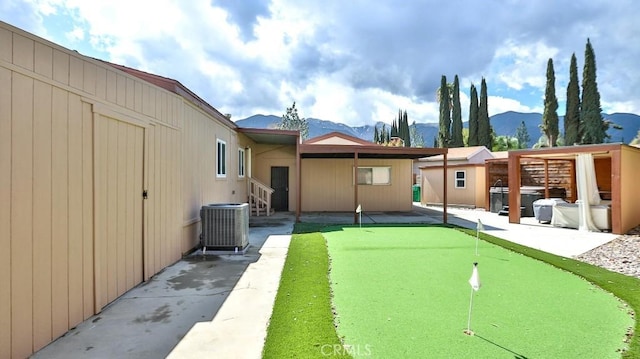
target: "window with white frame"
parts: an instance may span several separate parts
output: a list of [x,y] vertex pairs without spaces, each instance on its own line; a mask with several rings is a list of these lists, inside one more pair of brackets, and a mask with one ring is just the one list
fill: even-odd
[[466,171],[462,170],[460,171],[455,171],[455,188],[466,188]]
[[357,181],[358,185],[391,185],[391,167],[358,167],[357,172]]
[[238,151],[238,175],[241,179],[245,177],[245,149],[243,148],[239,148]]
[[216,171],[216,177],[226,177],[226,142],[217,138],[216,166],[217,170]]

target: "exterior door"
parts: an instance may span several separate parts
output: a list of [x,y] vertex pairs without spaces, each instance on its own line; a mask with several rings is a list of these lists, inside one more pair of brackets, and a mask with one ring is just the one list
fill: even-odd
[[274,193],[272,195],[272,206],[274,210],[279,211],[289,211],[289,167],[271,167],[271,188],[274,189]]
[[97,311],[143,281],[143,186],[144,128],[106,116],[95,115],[94,138],[95,233],[94,242],[95,298]]

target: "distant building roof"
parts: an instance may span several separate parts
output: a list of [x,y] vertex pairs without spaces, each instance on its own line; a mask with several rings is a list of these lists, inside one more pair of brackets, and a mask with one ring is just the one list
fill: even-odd
[[[471,159],[475,156],[485,151],[487,156],[493,157],[491,153],[486,147],[482,146],[471,146],[473,147],[468,147],[448,148],[447,161],[467,161]],[[420,159],[420,161],[433,162],[441,162],[445,159],[443,155],[436,156]]]
[[318,136],[304,141],[304,144],[315,144],[338,145],[355,145],[376,146],[377,144],[369,141],[363,140],[359,138],[338,132],[331,132],[324,135]]

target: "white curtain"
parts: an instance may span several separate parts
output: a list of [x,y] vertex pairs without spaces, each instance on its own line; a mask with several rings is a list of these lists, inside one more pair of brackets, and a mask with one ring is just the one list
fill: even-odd
[[590,206],[600,204],[600,197],[596,179],[595,168],[592,154],[588,153],[582,153],[577,155],[576,162],[576,173],[579,214],[579,230],[594,231],[600,231],[595,225],[592,216]]

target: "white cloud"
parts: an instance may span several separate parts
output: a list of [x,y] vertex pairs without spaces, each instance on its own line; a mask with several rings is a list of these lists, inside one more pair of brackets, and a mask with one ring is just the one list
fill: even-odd
[[[433,0],[398,4],[392,1],[344,2],[272,0],[268,4],[252,1],[230,3],[205,0],[126,0],[30,0],[0,4],[4,18],[19,19],[18,25],[67,47],[77,48],[80,41],[108,56],[107,60],[176,79],[223,112],[232,114],[236,120],[257,113],[281,115],[295,98],[303,115],[357,125],[379,121],[391,122],[399,109],[406,109],[410,119],[420,122],[436,122],[439,115],[435,94],[442,73],[451,80],[456,73],[460,77],[463,120],[467,120],[469,84],[473,81],[478,87],[482,76],[488,81],[490,115],[506,111],[541,112],[548,58],[553,58],[556,72],[556,95],[561,102],[564,97],[571,53],[576,53],[580,71],[586,37],[590,37],[597,54],[598,79],[604,111],[640,112],[640,69],[637,65],[640,47],[630,45],[629,39],[638,38],[640,28],[635,25],[640,14],[640,8],[627,2],[616,3],[596,0],[576,6],[572,1],[542,2],[469,3],[461,6],[451,2],[445,6]],[[43,26],[49,16],[65,16],[69,23],[64,39]]]

